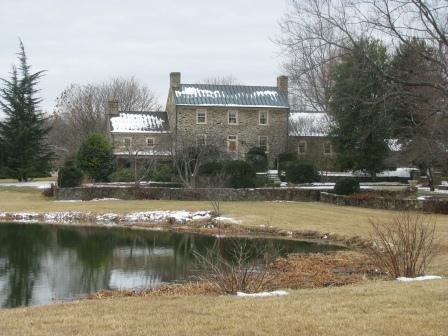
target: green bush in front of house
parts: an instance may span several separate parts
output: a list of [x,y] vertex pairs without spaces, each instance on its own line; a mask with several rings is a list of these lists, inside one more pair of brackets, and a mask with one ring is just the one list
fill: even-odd
[[114,166],[114,158],[112,146],[104,135],[99,133],[95,134],[91,134],[81,145],[77,154],[77,166],[91,179],[95,182],[108,182],[110,174],[113,172]]
[[64,188],[77,187],[81,185],[83,180],[84,176],[82,172],[79,168],[75,166],[73,161],[69,160],[64,165],[64,166],[59,169],[58,174],[58,178],[57,183],[59,188]]
[[233,188],[251,188],[255,187],[256,183],[256,173],[253,167],[244,161],[238,160],[231,161],[225,161],[223,164],[223,168],[226,175],[227,179],[226,183],[228,187]]
[[262,148],[257,147],[253,147],[247,152],[246,157],[246,161],[249,165],[253,167],[256,172],[263,172],[267,171],[268,167],[268,160],[267,156],[265,152]]
[[116,171],[110,175],[110,181],[115,182],[135,182],[134,169],[130,168],[123,168]]
[[287,166],[291,163],[297,161],[297,154],[293,152],[285,152],[278,155],[278,169],[281,171],[285,171]]
[[294,183],[310,183],[319,181],[320,179],[319,173],[312,163],[304,161],[292,161],[294,162],[289,162],[286,166],[285,170],[286,174],[286,181]]
[[359,181],[355,178],[350,177],[346,177],[337,181],[334,188],[334,192],[338,195],[348,195],[356,193],[360,191],[360,185]]

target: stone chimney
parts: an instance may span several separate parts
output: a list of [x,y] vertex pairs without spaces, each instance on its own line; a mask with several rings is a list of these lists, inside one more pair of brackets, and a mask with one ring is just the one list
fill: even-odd
[[119,104],[118,100],[109,100],[108,103],[108,113],[110,116],[114,116],[119,114]]
[[284,93],[287,97],[288,95],[288,76],[283,76],[285,75],[277,77],[277,86],[280,92]]
[[181,83],[181,73],[179,72],[171,72],[170,75],[170,88],[179,88]]

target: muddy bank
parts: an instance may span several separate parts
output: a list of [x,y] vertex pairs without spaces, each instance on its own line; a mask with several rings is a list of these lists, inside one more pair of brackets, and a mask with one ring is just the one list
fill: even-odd
[[[383,277],[376,269],[369,257],[361,253],[352,251],[339,251],[339,252],[297,255],[293,254],[285,258],[278,258],[269,266],[268,271],[272,279],[264,285],[261,291],[271,291],[277,289],[290,289],[317,288],[333,286],[341,286],[359,283],[374,279],[379,279]],[[211,295],[220,295],[224,294],[217,285],[210,281],[192,281],[179,284],[170,284],[159,287],[140,290],[103,290],[88,296],[87,299],[100,299],[116,297],[141,297],[166,296]]]

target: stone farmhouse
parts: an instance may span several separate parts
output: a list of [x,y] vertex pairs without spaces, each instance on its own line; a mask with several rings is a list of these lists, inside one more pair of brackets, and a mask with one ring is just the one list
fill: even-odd
[[186,84],[181,82],[181,74],[173,71],[170,75],[170,87],[165,111],[155,111],[139,112],[118,110],[118,102],[109,102],[109,127],[115,155],[120,159],[126,159],[130,156],[148,156],[169,157],[174,142],[189,146],[194,145],[214,145],[233,159],[243,159],[250,148],[259,147],[265,149],[271,164],[279,154],[286,151],[288,147],[288,121],[290,110],[288,99],[288,78],[284,76],[277,77],[277,86],[212,85],[208,84]]
[[119,111],[117,102],[113,101],[109,103],[109,124],[111,137],[117,159],[125,161],[131,157],[135,158],[156,157],[160,160],[169,160],[172,152],[190,146],[214,145],[229,157],[235,159],[244,159],[248,150],[253,147],[261,147],[267,154],[272,168],[279,154],[287,151],[297,153],[299,158],[313,162],[320,170],[330,170],[334,165],[335,153],[328,134],[332,122],[326,113],[292,111],[288,102],[288,77],[284,76],[277,77],[277,86],[216,85],[212,84],[182,84],[180,72],[172,72],[170,76],[170,87],[165,111],[148,111],[144,112],[126,111]]

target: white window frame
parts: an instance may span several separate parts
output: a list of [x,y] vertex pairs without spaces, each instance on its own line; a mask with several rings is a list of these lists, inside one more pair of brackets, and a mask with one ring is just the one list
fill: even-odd
[[[269,126],[269,111],[263,110],[259,110],[258,123],[261,126]],[[261,123],[261,119],[262,113],[266,113],[266,123]]]
[[[228,135],[227,140],[227,152],[230,153],[237,153],[238,151],[238,135]],[[231,142],[235,142],[235,151],[230,151],[230,144]],[[231,138],[232,136],[232,140]]]
[[[326,155],[332,155],[333,153],[333,146],[331,142],[328,141],[323,144],[323,154]],[[326,145],[329,145],[330,150],[328,153],[326,150]]]
[[[153,148],[155,147],[155,138],[153,137],[147,137],[146,140],[146,147]],[[150,140],[152,140],[152,145],[151,145],[147,142]]]
[[[307,151],[307,142],[305,140],[301,140],[298,142],[298,146],[297,151],[299,155],[306,155]],[[304,152],[301,152],[300,149],[300,145],[303,144],[304,146]]]
[[266,148],[265,153],[268,153],[269,151],[269,137],[267,136],[258,136],[258,147],[261,148],[261,139],[264,138],[266,139]]
[[[239,123],[239,114],[238,110],[228,110],[227,117],[227,121],[228,125],[238,125]],[[233,112],[235,113],[235,123],[231,123],[230,120],[230,113]]]
[[[199,146],[206,146],[207,144],[207,134],[197,134],[196,137],[196,145]],[[203,143],[199,143],[201,142],[203,141]]]
[[[133,141],[132,137],[124,137],[123,140],[123,145],[126,147],[131,147],[132,145],[132,139]],[[125,143],[128,141],[126,140],[129,140],[129,144]]]
[[[196,110],[196,124],[207,124],[207,110],[205,109],[200,109]],[[204,122],[199,122],[199,115],[200,113],[204,113]]]

